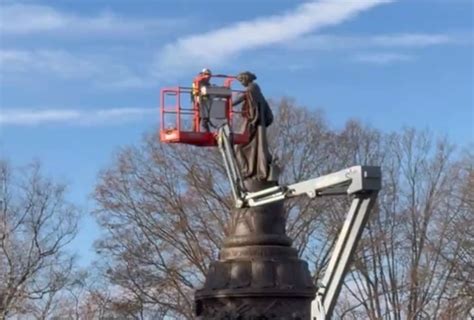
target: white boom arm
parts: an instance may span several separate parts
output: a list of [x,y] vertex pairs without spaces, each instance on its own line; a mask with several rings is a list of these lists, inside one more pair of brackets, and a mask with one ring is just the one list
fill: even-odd
[[339,235],[324,276],[319,286],[316,297],[312,304],[311,320],[324,320],[331,319],[334,308],[353,254],[366,224],[369,213],[375,201],[381,186],[381,172],[380,167],[372,166],[354,166],[331,174],[285,186],[277,186],[256,192],[246,192],[235,158],[232,141],[232,134],[227,124],[219,129],[218,144],[224,159],[226,170],[229,178],[236,207],[254,207],[293,197],[305,195],[311,198],[332,195],[351,195],[353,199],[345,221]]
[[378,191],[373,190],[365,194],[356,194],[353,200],[339,235],[324,276],[319,286],[315,300],[313,300],[311,308],[311,320],[322,320],[331,319],[344,279],[350,265],[351,259],[354,252],[361,237],[362,232],[365,227],[370,211],[376,199]]

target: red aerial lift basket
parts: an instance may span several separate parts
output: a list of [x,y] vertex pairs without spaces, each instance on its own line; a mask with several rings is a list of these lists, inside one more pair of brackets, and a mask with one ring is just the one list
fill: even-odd
[[[209,132],[204,131],[200,126],[199,120],[199,107],[197,103],[192,101],[192,88],[186,87],[173,87],[169,88],[162,88],[160,96],[160,141],[166,143],[181,143],[207,147],[208,146],[217,146],[217,129],[213,126]],[[233,109],[231,96],[219,102],[223,108],[224,112],[220,119],[211,119],[211,123],[214,121],[227,122],[233,128],[234,124],[241,120],[241,113]],[[233,134],[233,144],[246,144],[249,140],[249,136],[247,131]],[[225,77],[224,87],[230,88],[232,77],[218,75],[211,78]]]

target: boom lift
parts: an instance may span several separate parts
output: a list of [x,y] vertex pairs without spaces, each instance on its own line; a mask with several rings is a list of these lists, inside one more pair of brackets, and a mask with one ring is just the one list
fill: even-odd
[[[232,108],[232,93],[237,91],[231,89],[231,84],[234,77],[228,76],[218,76],[225,79],[223,86],[211,86],[201,90],[201,94],[205,94],[210,104],[212,122],[217,131],[211,132],[201,132],[198,125],[194,125],[192,130],[184,130],[181,117],[191,115],[195,124],[199,116],[199,110],[195,104],[190,108],[182,108],[180,94],[189,94],[190,88],[183,87],[163,89],[161,93],[161,121],[160,141],[168,143],[185,143],[200,146],[217,146],[222,154],[230,184],[236,208],[255,207],[286,199],[305,195],[311,198],[327,196],[344,195],[352,197],[352,202],[334,248],[324,276],[318,287],[316,298],[312,303],[311,320],[322,320],[331,319],[338,296],[353,253],[357,245],[367,221],[369,213],[375,201],[381,186],[381,172],[380,167],[372,166],[355,166],[312,179],[284,186],[277,186],[254,192],[248,192],[245,188],[236,160],[233,145],[248,142],[248,136],[246,132],[234,133],[232,129],[234,116],[240,113]],[[174,115],[175,127],[166,129],[165,117],[168,113]],[[166,101],[166,96],[170,94],[176,98],[176,103],[171,109],[165,105]]]

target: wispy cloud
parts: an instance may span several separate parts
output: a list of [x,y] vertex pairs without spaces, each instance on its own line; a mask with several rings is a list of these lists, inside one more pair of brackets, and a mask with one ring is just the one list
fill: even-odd
[[0,49],[0,68],[5,76],[1,81],[10,81],[20,77],[44,76],[48,78],[55,77],[60,79],[75,80],[73,79],[88,80],[95,86],[120,88],[131,87],[142,87],[153,86],[155,83],[151,77],[142,75],[137,71],[133,69],[131,64],[121,62],[104,54],[100,55],[96,54],[73,53],[63,50],[46,50],[42,49],[34,50]]
[[285,44],[285,47],[290,50],[327,50],[359,48],[423,48],[433,46],[456,44],[461,44],[466,42],[462,36],[452,34],[408,33],[400,34],[359,35],[340,35],[320,34],[301,37]]
[[29,109],[17,110],[0,110],[0,125],[9,126],[29,126],[47,124],[89,125],[119,124],[124,122],[137,121],[158,112],[152,108],[113,108],[111,109],[85,110],[71,109],[47,109],[33,110]]
[[461,40],[457,37],[452,35],[444,34],[434,34],[412,33],[408,33],[404,34],[384,35],[370,37],[368,42],[375,46],[396,47],[422,47],[455,43]]
[[344,56],[352,61],[374,64],[375,65],[387,65],[395,63],[407,62],[415,60],[420,54],[418,50],[424,49],[435,46],[460,45],[471,44],[473,40],[462,34],[418,33],[401,33],[399,34],[354,35],[341,35],[319,34],[300,37],[282,45],[286,50],[291,51],[308,53],[314,51],[338,51],[343,52]]
[[200,65],[216,65],[243,51],[258,48],[291,40],[324,27],[340,24],[364,11],[384,3],[391,2],[386,0],[369,0],[347,1],[322,0],[315,2],[311,2],[300,5],[293,11],[277,15],[259,18],[254,20],[241,22],[213,31],[184,37],[166,46],[157,56],[156,67],[158,73],[165,72],[171,69],[193,67]]
[[18,50],[2,49],[0,52],[0,65],[3,72],[45,72],[67,78],[85,77],[96,74],[101,71],[98,65],[91,56],[85,56],[79,57],[63,50]]
[[358,62],[368,63],[373,64],[380,65],[384,65],[401,62],[406,62],[414,60],[415,58],[414,56],[407,54],[400,53],[384,52],[380,52],[378,53],[364,53],[354,56],[354,60]]
[[186,20],[165,18],[157,19],[149,19],[145,18],[137,19],[126,18],[118,15],[112,12],[103,12],[95,16],[83,16],[58,10],[52,7],[41,5],[19,4],[4,4],[0,6],[0,31],[3,36],[8,35],[13,35],[17,36],[44,33],[56,33],[68,35],[75,34],[81,34],[89,36],[96,36],[100,34],[114,35],[135,34],[142,33],[147,31],[156,33],[171,27],[177,27]]

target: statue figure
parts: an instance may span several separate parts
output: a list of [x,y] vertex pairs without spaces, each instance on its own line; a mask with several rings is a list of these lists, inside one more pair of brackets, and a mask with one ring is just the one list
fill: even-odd
[[242,175],[243,179],[250,179],[254,178],[260,181],[269,181],[276,182],[278,179],[279,171],[269,150],[267,135],[267,127],[271,125],[273,121],[273,113],[268,103],[262,93],[258,84],[253,81],[257,78],[255,74],[247,71],[239,74],[236,78],[245,88],[245,92],[239,94],[233,102],[234,106],[243,102],[242,113],[243,120],[241,131],[247,131],[249,135],[249,142],[245,144],[235,146],[236,160]]

